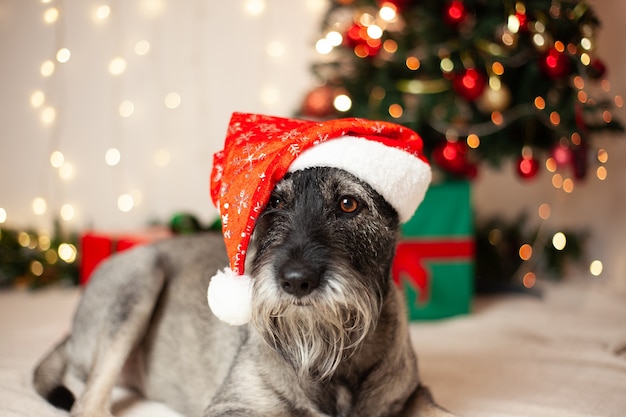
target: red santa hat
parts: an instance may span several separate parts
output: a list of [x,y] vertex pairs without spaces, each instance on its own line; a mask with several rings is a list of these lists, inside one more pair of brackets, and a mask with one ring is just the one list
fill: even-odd
[[408,221],[422,201],[431,179],[430,167],[422,152],[422,142],[417,133],[403,126],[391,123],[354,118],[315,122],[244,113],[234,113],[229,124],[224,149],[215,154],[210,186],[212,200],[220,213],[225,244],[230,261],[230,267],[218,272],[211,280],[208,290],[208,302],[214,314],[223,321],[233,325],[245,324],[251,319],[251,299],[253,278],[244,273],[247,248],[257,219],[264,209],[277,182],[288,172],[314,167],[329,167],[340,168],[354,175],[370,185],[395,208],[402,223]]

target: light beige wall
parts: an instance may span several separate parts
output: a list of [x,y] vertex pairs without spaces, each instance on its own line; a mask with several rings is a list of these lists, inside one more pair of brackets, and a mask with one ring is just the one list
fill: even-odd
[[[234,111],[258,112],[291,116],[312,84],[309,68],[319,20],[325,6],[323,1],[255,0],[216,1],[198,0],[54,0],[46,4],[40,0],[5,0],[0,2],[0,207],[7,211],[7,226],[49,228],[63,206],[69,204],[75,209],[73,218],[62,223],[71,230],[90,226],[103,229],[134,229],[142,227],[151,219],[166,221],[179,209],[191,212],[207,222],[216,217],[207,191],[213,153],[222,146],[230,114]],[[47,160],[53,150],[61,150],[74,171],[70,179],[63,180]],[[56,51],[62,47],[70,48],[71,58],[66,64],[57,64],[55,73],[46,78],[39,73],[40,66],[48,59],[55,60]],[[135,205],[130,212],[120,212],[117,202],[122,194],[136,195]],[[110,60],[122,56],[126,61],[126,70],[116,77],[108,72]],[[106,151],[113,146],[121,151],[121,160],[118,166],[108,166],[104,159]],[[52,24],[43,23],[44,12],[52,7],[60,8],[60,19]],[[31,205],[37,196],[47,200],[47,211],[41,215],[34,215]],[[172,91],[181,96],[180,106],[174,109],[165,108],[164,99]],[[134,104],[135,110],[131,117],[121,117],[117,109],[126,99]],[[33,108],[29,102],[32,93],[39,89],[47,98],[41,107]],[[133,50],[139,40],[148,40],[151,46],[148,54],[139,57]],[[56,108],[56,120],[49,124],[42,123],[41,116],[46,107]],[[109,17],[103,20],[95,19],[97,8],[106,3],[112,8]],[[155,164],[155,153],[168,151],[169,163],[163,167]],[[246,5],[266,5],[262,13],[252,14],[246,11]]]

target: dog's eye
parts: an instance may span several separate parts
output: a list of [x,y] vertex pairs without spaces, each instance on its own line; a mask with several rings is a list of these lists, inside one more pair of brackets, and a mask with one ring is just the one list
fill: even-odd
[[269,208],[273,209],[274,210],[280,210],[284,209],[285,205],[285,203],[283,199],[275,195],[272,195],[268,203]]
[[353,197],[349,196],[342,196],[339,201],[339,206],[340,210],[344,213],[350,214],[354,213],[359,209],[360,205],[358,201],[358,200]]

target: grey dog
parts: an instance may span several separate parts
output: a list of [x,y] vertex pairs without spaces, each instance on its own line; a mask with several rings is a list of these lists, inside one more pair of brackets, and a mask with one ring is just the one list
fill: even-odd
[[251,325],[227,326],[212,315],[206,303],[206,288],[213,272],[228,262],[221,236],[210,233],[174,238],[118,254],[96,270],[84,293],[74,319],[72,333],[47,355],[35,370],[34,385],[39,393],[54,405],[71,410],[72,417],[110,417],[110,395],[116,383],[135,389],[147,398],[163,402],[187,416],[350,416],[361,417],[404,416],[444,417],[452,415],[436,405],[418,377],[417,359],[410,343],[403,302],[389,274],[399,232],[398,215],[388,202],[368,185],[343,170],[332,168],[312,168],[288,174],[277,185],[255,228],[247,262],[254,278]]

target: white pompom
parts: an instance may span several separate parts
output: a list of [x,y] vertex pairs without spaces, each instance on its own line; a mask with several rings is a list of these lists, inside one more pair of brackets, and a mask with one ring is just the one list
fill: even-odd
[[242,325],[247,323],[251,320],[252,278],[247,275],[237,275],[229,268],[225,268],[224,271],[218,271],[212,278],[209,285],[207,293],[208,303],[214,315],[222,321],[231,325]]

